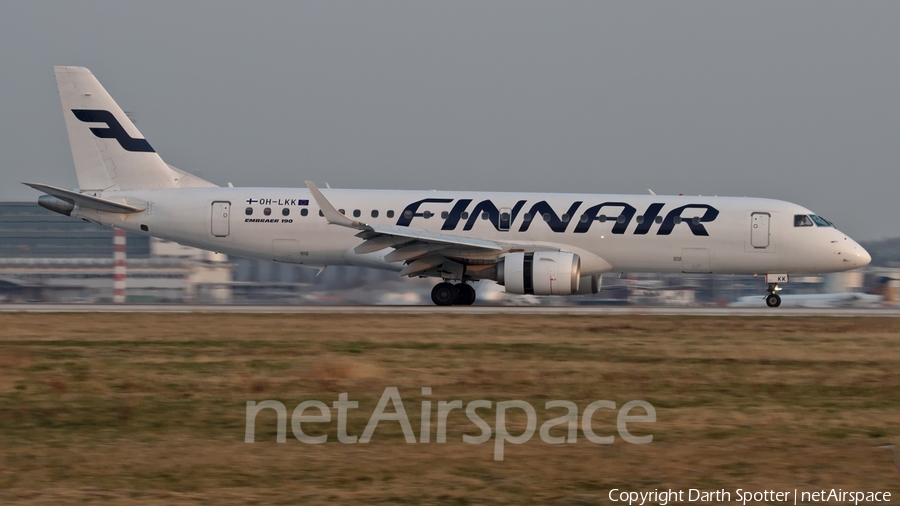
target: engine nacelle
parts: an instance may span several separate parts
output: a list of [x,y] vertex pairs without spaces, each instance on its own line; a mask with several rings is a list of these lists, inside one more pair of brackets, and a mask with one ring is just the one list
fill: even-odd
[[38,203],[40,206],[57,213],[70,216],[74,210],[74,205],[70,203],[49,195],[41,195],[38,199]]
[[514,253],[505,256],[498,266],[497,272],[499,284],[504,285],[507,293],[543,295],[568,295],[577,294],[579,290],[581,260],[577,254],[560,251],[548,251],[544,252]]

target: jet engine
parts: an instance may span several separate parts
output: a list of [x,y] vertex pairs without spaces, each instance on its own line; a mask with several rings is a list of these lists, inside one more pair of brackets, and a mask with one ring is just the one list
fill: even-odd
[[580,259],[577,254],[562,251],[516,252],[505,256],[499,263],[497,271],[498,283],[504,285],[507,293],[543,295],[570,295],[578,293],[579,287],[581,266]]

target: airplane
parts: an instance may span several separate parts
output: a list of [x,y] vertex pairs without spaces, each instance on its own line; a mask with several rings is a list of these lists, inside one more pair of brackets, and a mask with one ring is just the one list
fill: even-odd
[[439,278],[430,295],[437,306],[468,305],[475,302],[474,280],[492,280],[503,286],[507,293],[548,296],[598,293],[603,272],[688,273],[719,273],[765,275],[767,286],[766,304],[772,308],[782,304],[778,292],[792,275],[842,271],[866,266],[872,258],[859,244],[807,208],[786,201],[740,197],[533,193],[470,191],[419,191],[320,188],[308,180],[304,188],[222,187],[166,164],[90,71],[83,67],[57,66],[55,72],[79,188],[70,190],[39,183],[23,183],[46,194],[37,199],[41,206],[64,215],[225,254],[281,262],[322,269],[329,265],[350,265],[392,270],[402,276]]
[[[787,307],[818,308],[857,307],[873,307],[879,305],[883,302],[892,302],[893,297],[886,295],[890,292],[888,284],[893,280],[888,277],[881,277],[878,281],[876,287],[869,292],[856,292],[786,295],[782,296],[782,306]],[[731,307],[762,307],[764,298],[757,296],[744,296],[727,305]]]

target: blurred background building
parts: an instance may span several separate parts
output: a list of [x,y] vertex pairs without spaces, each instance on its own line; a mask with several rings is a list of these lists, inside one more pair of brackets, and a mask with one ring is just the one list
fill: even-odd
[[[331,266],[322,271],[293,265],[225,256],[135,234],[126,234],[126,303],[349,304],[430,304],[430,291],[435,281],[430,279],[404,279],[393,272],[362,268]],[[47,302],[98,303],[113,302],[114,291],[113,229],[56,214],[32,203],[0,202],[0,302]],[[707,275],[698,274],[660,275],[630,273],[610,273],[603,276],[601,293],[593,296],[567,297],[539,297],[505,294],[502,287],[492,282],[475,283],[479,303],[534,305],[599,304],[657,306],[724,306],[746,296],[764,296],[765,281],[751,276]],[[871,265],[862,270],[816,276],[795,276],[783,294],[856,293],[875,292],[884,298],[878,305],[895,305],[900,287],[900,239],[863,243],[874,259]]]
[[[114,262],[113,229],[57,214],[31,203],[0,203],[0,300],[7,302],[111,302],[113,298],[113,280]],[[126,302],[231,302],[233,265],[224,256],[189,248],[135,234],[126,234]]]

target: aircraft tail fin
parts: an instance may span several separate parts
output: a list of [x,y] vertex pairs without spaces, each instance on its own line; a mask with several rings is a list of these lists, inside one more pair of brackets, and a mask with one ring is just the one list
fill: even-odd
[[166,189],[196,187],[212,187],[216,185],[168,166],[160,157],[90,71],[82,67],[58,66],[54,68],[79,186],[82,191],[153,189]]

